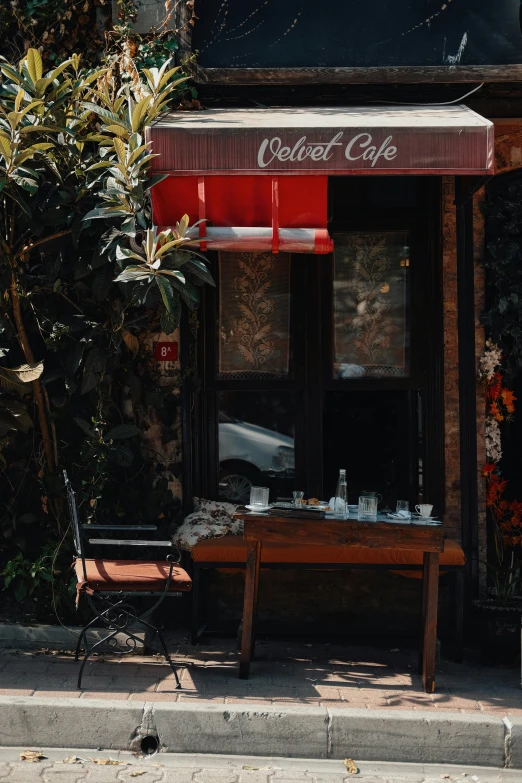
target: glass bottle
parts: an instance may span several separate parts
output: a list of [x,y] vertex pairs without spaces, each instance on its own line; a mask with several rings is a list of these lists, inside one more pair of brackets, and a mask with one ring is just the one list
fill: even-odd
[[346,519],[347,492],[346,475],[346,470],[341,468],[339,475],[335,496],[334,505],[334,517],[337,519]]

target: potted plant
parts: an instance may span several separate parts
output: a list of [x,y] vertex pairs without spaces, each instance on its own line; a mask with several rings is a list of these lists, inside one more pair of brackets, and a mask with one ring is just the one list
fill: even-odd
[[[522,600],[520,593],[522,582],[522,564],[513,560],[511,566],[507,567],[488,564],[488,571],[490,583],[487,598],[474,602],[478,612],[481,654],[484,662],[494,665],[516,665],[520,656],[521,642]],[[514,558],[514,552],[510,553]]]

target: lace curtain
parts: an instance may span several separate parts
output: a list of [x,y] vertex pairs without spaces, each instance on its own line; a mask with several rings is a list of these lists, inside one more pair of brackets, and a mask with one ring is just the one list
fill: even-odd
[[289,327],[290,313],[290,256],[286,254],[223,252],[219,254],[220,273],[219,322],[219,377],[228,379],[245,380],[249,378],[285,378],[289,371],[290,349]]

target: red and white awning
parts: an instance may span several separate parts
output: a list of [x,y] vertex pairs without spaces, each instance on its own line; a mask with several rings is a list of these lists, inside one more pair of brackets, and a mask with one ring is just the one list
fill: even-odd
[[256,251],[327,254],[332,252],[333,246],[327,230],[327,176],[293,177],[259,177],[252,175],[231,177],[223,176],[180,176],[172,175],[159,183],[151,190],[154,222],[163,228],[173,225],[186,212],[192,221],[204,218],[195,231],[194,244],[199,244],[200,249]]
[[206,218],[208,222],[197,241],[217,249],[264,249],[324,253],[331,252],[331,243],[327,234],[327,177],[334,175],[426,174],[482,175],[494,173],[493,123],[464,106],[396,107],[377,107],[253,109],[218,109],[170,114],[147,129],[147,138],[157,156],[152,163],[153,172],[172,175],[152,189],[154,223],[163,226],[173,225],[185,212],[191,219]]

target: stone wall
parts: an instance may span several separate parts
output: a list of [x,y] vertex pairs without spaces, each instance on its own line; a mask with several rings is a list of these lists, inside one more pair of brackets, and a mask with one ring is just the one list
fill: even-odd
[[[173,474],[172,466],[180,465],[182,461],[182,434],[181,407],[179,407],[177,418],[172,427],[166,428],[160,420],[153,406],[149,406],[146,415],[146,425],[143,429],[143,441],[142,446],[145,456],[157,458],[157,478],[166,477],[168,481],[168,487],[175,498],[183,499],[181,480]],[[159,384],[161,388],[170,388],[175,396],[180,396],[180,381],[181,375],[180,360],[165,362],[158,362],[160,378]],[[147,337],[146,344],[152,353],[156,342],[180,342],[179,328],[169,336],[161,332]]]

